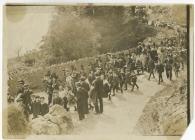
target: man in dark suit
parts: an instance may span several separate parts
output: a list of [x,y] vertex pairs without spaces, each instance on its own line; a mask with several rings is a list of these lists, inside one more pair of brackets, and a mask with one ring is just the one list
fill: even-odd
[[84,114],[88,114],[89,113],[88,106],[88,97],[89,99],[88,93],[90,89],[89,84],[85,81],[86,79],[83,75],[80,80],[81,86],[83,88],[87,91],[83,92],[86,94],[82,95],[85,97],[83,97],[84,101],[83,100],[84,103]]
[[165,70],[166,68],[166,75],[168,79],[172,80],[172,65],[170,63],[166,63]]
[[77,102],[77,109],[79,117],[79,120],[83,120],[84,119],[84,115],[85,101],[84,103],[85,100],[86,90],[82,87],[80,82],[77,82],[76,85],[77,90],[76,94]]
[[155,65],[155,64],[153,60],[150,60],[149,63],[149,74],[150,72],[148,80],[150,80],[151,76],[152,74],[154,79],[155,77],[154,73]]
[[167,79],[173,80],[172,79],[172,71],[173,59],[170,57],[168,57],[165,61],[165,67]]
[[163,80],[162,74],[164,71],[164,65],[162,63],[158,62],[157,68],[156,68],[159,76],[159,80],[158,84],[159,84],[164,81]]
[[97,94],[95,106],[96,113],[103,113],[103,101],[102,97],[103,91],[103,80],[101,78],[99,73],[95,73],[96,78],[93,84],[94,86],[94,88]]

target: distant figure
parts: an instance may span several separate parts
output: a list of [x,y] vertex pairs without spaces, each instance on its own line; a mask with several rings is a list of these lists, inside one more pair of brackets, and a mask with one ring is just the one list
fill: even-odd
[[172,79],[172,65],[169,63],[167,63],[166,66],[165,65],[167,79],[173,80]]
[[114,72],[112,76],[113,77],[109,77],[112,79],[108,80],[111,82],[111,88],[113,91],[113,96],[115,96],[115,93],[118,89],[119,83],[119,79],[118,75]]
[[177,61],[174,65],[175,76],[178,77],[178,76],[180,69],[180,63],[178,62]]
[[119,84],[121,92],[122,94],[123,92],[123,87],[125,80],[125,74],[123,69],[119,70],[121,72],[118,72]]
[[141,71],[143,75],[143,65],[141,61],[139,59],[136,64],[137,74],[139,75]]
[[139,86],[137,84],[137,77],[135,73],[133,76],[132,74],[132,80],[131,78],[132,83],[132,87],[131,91],[135,91],[134,90],[135,85],[138,90],[139,88]]
[[52,78],[53,77],[49,76],[46,82],[46,91],[48,95],[48,104],[49,106],[52,102],[53,89],[52,86]]
[[129,89],[128,88],[128,84],[130,84],[130,75],[131,75],[129,71],[126,71],[125,74],[125,78],[124,80],[125,90]]
[[47,84],[48,80],[51,76],[51,72],[50,71],[46,71],[48,72],[44,75],[43,80],[43,82],[45,90],[46,93],[47,91]]
[[159,76],[159,80],[158,84],[159,84],[164,81],[163,80],[162,74],[164,71],[164,65],[162,63],[161,64],[159,60],[157,67],[156,68]]
[[155,66],[155,64],[153,60],[150,60],[149,65],[149,76],[148,80],[150,80],[152,74],[153,78],[155,78],[154,72]]
[[58,104],[59,105],[63,105],[63,101],[59,96],[59,91],[58,90],[54,90],[53,93],[53,105]]

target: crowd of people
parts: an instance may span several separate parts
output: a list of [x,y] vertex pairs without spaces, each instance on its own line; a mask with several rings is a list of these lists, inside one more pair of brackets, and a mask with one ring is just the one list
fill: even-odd
[[119,90],[122,94],[126,89],[129,92],[133,92],[135,87],[139,90],[139,86],[137,82],[138,75],[144,74],[148,74],[148,81],[152,78],[158,78],[158,84],[161,84],[163,81],[163,77],[164,71],[168,80],[172,80],[174,71],[176,79],[179,75],[179,72],[184,69],[184,65],[186,58],[186,51],[185,44],[180,40],[178,45],[177,38],[165,38],[158,44],[150,40],[147,43],[139,42],[136,48],[117,53],[108,53],[105,55],[100,57],[96,57],[95,62],[89,62],[88,66],[81,65],[79,70],[73,64],[70,70],[66,69],[62,72],[64,73],[63,81],[62,83],[60,79],[56,73],[49,71],[44,75],[43,82],[46,92],[48,96],[48,102],[46,103],[44,97],[37,96],[30,90],[29,85],[22,80],[18,81],[19,86],[16,99],[12,99],[9,95],[8,97],[8,102],[16,101],[14,102],[20,103],[24,111],[27,121],[29,118],[29,114],[33,113],[33,119],[38,117],[39,115],[43,116],[48,113],[50,106],[57,104],[63,106],[66,112],[72,110],[77,111],[80,120],[83,120],[90,111],[94,111],[97,115],[103,113],[103,98],[108,98],[108,100],[112,100],[112,96],[114,96]]

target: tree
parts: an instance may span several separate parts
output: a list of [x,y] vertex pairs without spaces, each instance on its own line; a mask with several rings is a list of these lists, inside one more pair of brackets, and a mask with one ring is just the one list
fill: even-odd
[[115,6],[90,6],[67,6],[57,7],[57,12],[54,16],[51,22],[50,29],[47,34],[43,39],[44,44],[40,47],[47,52],[47,60],[49,60],[49,64],[63,62],[89,56],[96,56],[94,55],[110,52],[114,52],[126,49],[130,47],[135,47],[138,41],[141,41],[150,36],[154,36],[156,32],[153,27],[143,23],[139,23],[140,19],[135,18],[135,7]]
[[100,33],[102,37],[100,41],[101,45],[101,47],[97,50],[101,53],[104,53],[112,51],[113,52],[121,50],[127,49],[130,47],[134,47],[138,44],[136,43],[143,40],[147,37],[156,35],[156,31],[153,27],[139,22],[139,19],[135,17],[135,6],[127,6],[129,7],[123,6],[90,6],[92,7],[87,7],[87,16],[92,19],[97,29],[96,30]]
[[57,59],[58,62],[63,61],[67,61],[80,58],[82,57],[91,56],[98,54],[97,50],[95,49],[101,44],[98,44],[98,40],[102,37],[100,35],[95,29],[93,22],[88,19],[84,17],[81,17],[80,14],[81,10],[77,11],[75,9],[70,7],[66,8],[61,7],[57,9],[58,11],[56,15],[54,16],[50,26],[50,29],[47,34],[44,38],[43,42],[44,42],[41,48],[48,52],[48,55],[52,60]]

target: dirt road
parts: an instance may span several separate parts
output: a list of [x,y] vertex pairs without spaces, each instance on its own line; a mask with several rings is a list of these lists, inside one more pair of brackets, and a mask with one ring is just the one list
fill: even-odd
[[[147,78],[148,78],[148,73],[146,73],[146,74],[138,76],[138,80],[139,90],[135,89],[132,93],[131,88],[130,86],[129,89],[123,93],[117,93],[113,98],[112,96],[112,101],[110,101],[106,98],[104,98],[104,110],[103,114],[97,115],[92,110],[89,114],[85,120],[79,121],[77,112],[73,111],[70,111],[71,115],[72,116],[75,128],[72,134],[85,135],[92,135],[96,134],[100,135],[119,134],[130,134],[132,135],[133,130],[139,118],[142,114],[144,108],[151,97],[165,88],[175,80],[175,76],[173,73],[173,81],[168,80],[165,76],[165,72],[163,76],[164,81],[165,82],[159,85],[157,79],[157,73],[156,75],[156,79],[151,78],[150,82]],[[47,95],[43,93],[36,93],[38,94],[47,98]]]
[[[99,115],[95,115],[94,113],[90,113],[86,119],[78,123],[78,124],[73,132],[73,134],[85,135],[91,135],[96,134],[100,135],[109,134],[131,134],[132,136],[132,132],[138,120],[141,115],[144,108],[149,99],[157,93],[165,88],[167,84],[171,84],[171,81],[167,80],[164,75],[165,82],[161,85],[158,85],[157,78],[156,79],[152,79],[149,81],[147,80],[148,74],[144,75],[142,75],[138,77],[138,85],[140,86],[139,90],[135,90],[134,92],[131,92],[130,89],[122,94],[123,93],[118,93],[113,97],[111,102],[106,99],[104,99],[104,110],[103,114]],[[174,77],[173,75],[173,81],[175,78]]]

